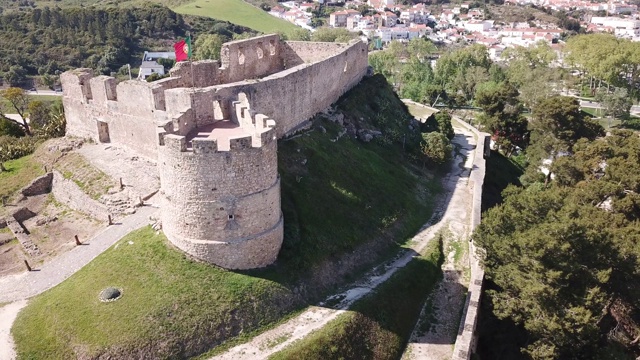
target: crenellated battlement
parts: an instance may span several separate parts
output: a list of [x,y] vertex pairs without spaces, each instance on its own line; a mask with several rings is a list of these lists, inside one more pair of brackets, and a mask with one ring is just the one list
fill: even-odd
[[94,76],[91,69],[78,69],[62,73],[61,78],[68,135],[93,138],[97,141],[125,146],[144,156],[157,159],[160,173],[163,230],[173,244],[195,257],[227,268],[244,269],[267,266],[276,260],[283,238],[283,222],[280,206],[280,183],[277,167],[277,139],[305,124],[315,114],[325,109],[361,80],[368,67],[367,45],[359,41],[346,43],[285,42],[273,34],[223,44],[219,61],[178,62],[170,72],[170,77],[149,83],[144,81],[130,80],[118,83],[114,77]]

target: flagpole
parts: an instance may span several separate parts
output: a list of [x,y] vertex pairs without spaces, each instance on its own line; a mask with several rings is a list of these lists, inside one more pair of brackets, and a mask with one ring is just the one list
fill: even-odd
[[187,54],[188,60],[190,64],[190,69],[192,81],[191,85],[192,95],[191,107],[193,111],[194,115],[194,121],[197,129],[198,126],[198,122],[196,110],[196,106],[194,106],[195,96],[196,92],[195,91],[195,79],[193,67],[193,63],[191,58],[192,54],[192,46],[190,33],[191,32],[187,31],[187,36],[188,50]]

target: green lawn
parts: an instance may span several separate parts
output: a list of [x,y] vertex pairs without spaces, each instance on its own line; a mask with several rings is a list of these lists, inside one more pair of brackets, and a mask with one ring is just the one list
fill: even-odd
[[[19,314],[12,331],[20,359],[52,359],[91,358],[108,354],[122,358],[165,358],[178,355],[182,358],[196,355],[225,338],[278,319],[292,307],[290,290],[274,282],[225,270],[188,260],[184,254],[168,245],[166,238],[147,227],[128,235],[66,281],[32,300],[27,308]],[[123,297],[112,303],[101,303],[98,298],[100,291],[109,286],[123,289]]]
[[406,103],[408,109],[412,116],[416,117],[417,118],[425,119],[427,118],[438,111],[437,109],[428,107],[421,106],[410,103]]
[[262,32],[266,34],[271,33],[282,32],[287,34],[298,28],[298,27],[286,21],[270,15],[266,12],[241,0],[196,0],[196,1],[173,8],[176,13],[203,16],[207,16],[212,18],[226,21]]
[[29,155],[18,159],[8,161],[3,164],[7,171],[0,172],[0,198],[11,195],[37,177],[44,174],[42,166]]
[[[441,266],[443,260],[442,245],[442,237],[434,238],[424,252],[425,255],[416,257],[405,267],[392,276],[389,280],[378,287],[374,292],[355,303],[350,311],[341,315],[321,329],[280,352],[273,355],[270,359],[289,359],[293,360],[302,359],[314,360],[337,359],[399,359],[410,337],[425,301],[442,275]],[[428,328],[433,324],[424,322],[420,326]]]

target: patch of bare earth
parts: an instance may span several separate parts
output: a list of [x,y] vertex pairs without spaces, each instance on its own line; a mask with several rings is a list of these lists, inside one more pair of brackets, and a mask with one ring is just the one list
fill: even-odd
[[[86,143],[83,139],[60,138],[50,140],[40,146],[33,156],[47,171],[56,170],[64,177],[71,180],[86,194],[97,202],[106,205],[115,221],[122,216],[133,212],[140,201],[153,194],[160,186],[155,162],[138,156],[123,149],[107,145]],[[58,202],[52,194],[47,194],[25,197],[17,193],[14,201],[0,208],[0,218],[11,216],[12,212],[24,207],[37,215],[20,223],[26,231],[29,239],[40,250],[40,255],[30,255],[7,228],[0,229],[0,277],[26,271],[25,260],[31,265],[37,266],[47,262],[52,258],[77,246],[75,240],[75,235],[82,241],[90,238],[107,225],[105,219],[98,220]],[[120,188],[120,178],[123,186]]]

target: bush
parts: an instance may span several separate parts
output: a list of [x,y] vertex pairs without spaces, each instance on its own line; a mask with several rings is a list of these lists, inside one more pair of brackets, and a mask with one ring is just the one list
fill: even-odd
[[448,138],[443,134],[439,132],[433,132],[429,133],[423,134],[423,140],[421,147],[423,153],[428,161],[434,164],[440,165],[445,163],[451,159],[452,146]]
[[27,136],[18,138],[10,136],[0,136],[0,162],[4,162],[10,160],[16,159],[30,154],[34,152],[38,143],[39,139],[35,137],[31,137]]
[[21,137],[25,135],[24,131],[23,130],[20,126],[13,122],[3,118],[0,118],[0,136],[4,136]]

